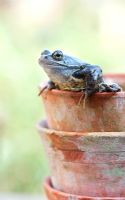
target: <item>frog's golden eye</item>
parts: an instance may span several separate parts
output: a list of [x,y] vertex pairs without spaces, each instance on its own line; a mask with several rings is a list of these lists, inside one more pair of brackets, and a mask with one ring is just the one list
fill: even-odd
[[63,59],[63,55],[62,51],[58,50],[56,51],[54,51],[52,55],[52,56],[55,60],[60,61]]

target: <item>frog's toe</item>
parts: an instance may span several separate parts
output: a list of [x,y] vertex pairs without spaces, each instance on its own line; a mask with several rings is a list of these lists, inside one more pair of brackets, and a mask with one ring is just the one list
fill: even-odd
[[50,81],[48,81],[48,83],[42,87],[38,95],[40,96],[44,91],[46,89],[47,90],[51,90],[56,88],[54,83]]
[[56,88],[54,83],[52,81],[48,81],[47,88],[49,90],[55,89]]
[[118,92],[122,90],[122,89],[118,84],[114,83],[110,85],[111,91],[114,92]]
[[99,92],[118,92],[122,90],[120,86],[118,84],[114,83],[109,85],[105,83],[103,83],[99,85]]
[[106,83],[103,83],[99,84],[99,92],[106,92],[110,89],[109,85],[106,84]]

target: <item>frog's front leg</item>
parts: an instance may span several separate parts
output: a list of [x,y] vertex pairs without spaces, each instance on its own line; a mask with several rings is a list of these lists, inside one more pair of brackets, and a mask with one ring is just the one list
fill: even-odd
[[91,96],[93,93],[97,92],[97,86],[98,82],[102,80],[102,71],[100,67],[96,65],[91,65],[87,64],[83,69],[81,67],[81,69],[77,71],[72,74],[73,77],[79,79],[83,79],[85,83],[85,93],[87,96]]
[[122,88],[117,84],[116,83],[108,84],[104,82],[103,82],[99,84],[99,92],[118,92],[122,90]]
[[56,88],[55,84],[51,81],[48,81],[48,83],[42,87],[38,95],[40,96],[45,89],[50,90],[55,89]]

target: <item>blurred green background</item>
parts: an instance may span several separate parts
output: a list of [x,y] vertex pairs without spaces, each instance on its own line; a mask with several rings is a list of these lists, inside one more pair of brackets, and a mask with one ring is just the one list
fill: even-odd
[[44,49],[49,49],[53,50],[60,49],[92,63],[101,65],[105,73],[121,73],[125,72],[125,1],[121,0],[73,0],[26,0],[0,0],[0,192],[41,192],[42,181],[47,174],[49,174],[46,160],[39,136],[36,129],[36,123],[45,116],[44,110],[41,100],[38,96],[38,86],[41,81],[47,79],[46,75],[39,66],[37,61],[40,54]]

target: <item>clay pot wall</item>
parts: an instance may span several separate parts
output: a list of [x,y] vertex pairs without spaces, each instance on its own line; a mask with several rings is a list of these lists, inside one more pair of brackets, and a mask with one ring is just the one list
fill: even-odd
[[48,200],[125,200],[125,125],[125,74],[108,74],[104,76],[106,81],[118,83],[123,88],[123,92],[113,93],[97,93],[93,95],[84,102],[84,94],[81,92],[76,92],[56,90],[49,91],[45,90],[41,95],[41,97],[45,107],[47,118],[47,122],[43,121],[39,123],[37,127],[40,133],[41,138],[44,145],[47,157],[48,157],[51,174],[51,178],[46,180],[44,186]]
[[120,133],[116,132],[108,133],[110,132],[87,133],[73,132],[69,132],[57,131],[46,128],[47,127],[44,122],[40,123],[38,128],[40,133],[40,135],[44,144],[48,159],[52,177],[51,179],[53,187],[60,191],[77,195],[82,195],[94,197],[98,196],[101,197],[114,197],[118,196],[121,197],[125,196],[125,140],[125,132]]
[[111,132],[120,132],[125,131],[125,92],[111,93],[97,93],[86,99],[85,103],[84,100],[84,94],[81,92],[75,92],[56,90],[49,91],[45,90],[42,94],[42,97],[46,111],[48,123],[49,127],[56,130],[70,131],[91,132],[104,132],[102,131]]
[[48,200],[124,200],[124,198],[116,197],[112,198],[114,197],[95,197],[83,196],[75,195],[67,193],[62,192],[57,190],[53,188],[50,178],[47,178],[44,183],[44,187]]

